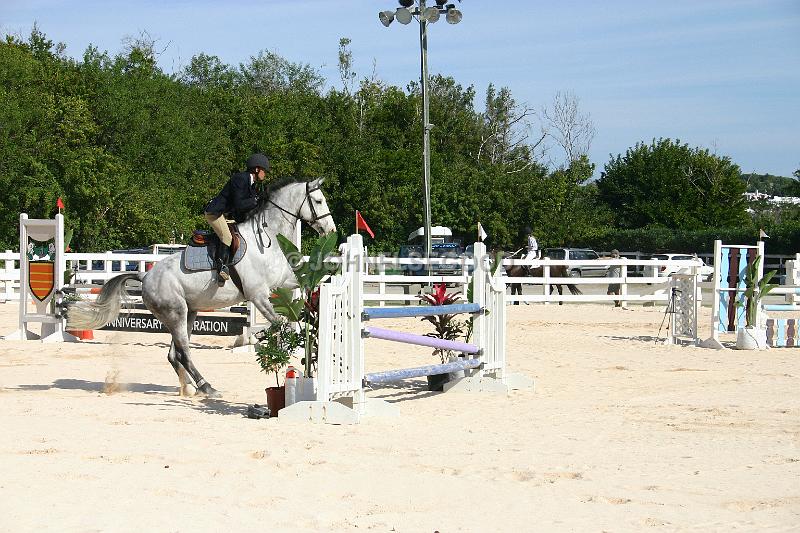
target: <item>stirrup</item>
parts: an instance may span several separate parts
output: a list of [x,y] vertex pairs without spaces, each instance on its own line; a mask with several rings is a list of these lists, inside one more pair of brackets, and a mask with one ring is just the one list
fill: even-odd
[[224,286],[226,282],[230,279],[230,274],[228,270],[228,266],[224,263],[219,266],[217,270],[217,283],[220,287]]

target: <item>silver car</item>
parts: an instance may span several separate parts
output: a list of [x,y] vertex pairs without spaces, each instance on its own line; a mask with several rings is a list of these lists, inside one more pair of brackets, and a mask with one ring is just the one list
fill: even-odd
[[586,263],[567,267],[570,277],[606,277],[608,273],[608,266],[600,264],[600,258],[596,251],[589,249],[565,248],[548,248],[544,250],[543,257],[547,257],[555,260],[563,260],[586,261]]

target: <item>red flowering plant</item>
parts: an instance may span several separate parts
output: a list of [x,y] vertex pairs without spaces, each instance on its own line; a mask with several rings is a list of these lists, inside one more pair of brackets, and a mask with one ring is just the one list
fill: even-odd
[[[455,340],[463,336],[466,341],[471,333],[471,320],[458,320],[454,314],[427,316],[421,320],[430,322],[435,327],[435,332],[424,334],[430,337],[447,340]],[[435,306],[448,305],[456,303],[461,299],[461,293],[457,291],[447,293],[445,283],[434,285],[434,292],[422,294],[417,297],[423,301]],[[438,357],[443,364],[451,360],[455,353],[451,350],[435,349],[433,355]]]

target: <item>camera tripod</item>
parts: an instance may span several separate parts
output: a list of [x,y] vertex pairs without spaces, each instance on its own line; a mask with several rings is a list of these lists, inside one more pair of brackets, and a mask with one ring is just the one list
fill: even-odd
[[[674,315],[680,312],[676,306],[676,295],[683,292],[681,290],[675,287],[671,287],[669,300],[662,319],[655,342],[657,344],[660,340],[660,335],[664,325],[665,321],[667,321],[668,332],[667,337],[668,339],[674,320]],[[666,342],[667,338],[663,341]]]

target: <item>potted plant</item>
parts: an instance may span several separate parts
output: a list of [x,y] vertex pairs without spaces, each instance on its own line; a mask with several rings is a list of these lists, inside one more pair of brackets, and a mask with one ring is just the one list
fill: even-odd
[[[435,327],[435,332],[426,333],[425,336],[447,340],[456,340],[462,336],[466,342],[472,334],[472,319],[458,320],[455,315],[438,315],[422,317],[422,321],[430,322]],[[418,295],[419,299],[433,306],[455,304],[460,298],[460,291],[447,293],[445,284],[435,284],[433,293]],[[461,373],[457,372],[431,375],[427,377],[429,391],[442,391],[444,384],[452,379],[456,379],[463,376],[463,370]],[[451,350],[435,349],[432,354],[438,357],[442,364],[453,361],[461,355]]]
[[293,352],[299,347],[303,345],[303,339],[293,326],[287,322],[279,322],[256,334],[259,341],[256,346],[256,359],[262,371],[266,373],[275,373],[276,386],[266,388],[267,402],[271,414],[275,415],[285,406],[285,390],[279,380],[281,370],[289,364]]
[[318,350],[319,314],[319,287],[324,279],[338,270],[340,265],[325,260],[337,249],[338,236],[334,233],[319,237],[309,251],[309,258],[307,262],[302,261],[302,255],[293,243],[283,235],[278,235],[277,240],[283,252],[293,269],[299,286],[300,296],[294,299],[292,289],[279,288],[275,290],[270,299],[276,313],[284,317],[298,335],[300,342],[294,349],[303,348],[303,356],[301,362],[304,368],[303,376],[298,385],[299,394],[298,399],[313,399],[314,383]]
[[742,300],[737,302],[737,306],[745,308],[745,327],[737,329],[737,338],[736,345],[737,349],[753,350],[767,348],[766,328],[758,323],[761,300],[777,285],[769,283],[776,273],[775,269],[766,273],[762,278],[758,280],[759,265],[763,256],[757,256],[755,260],[747,266],[744,281],[746,290],[744,291]]

